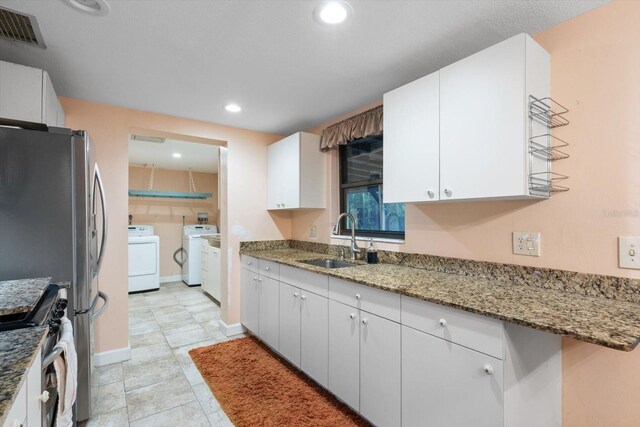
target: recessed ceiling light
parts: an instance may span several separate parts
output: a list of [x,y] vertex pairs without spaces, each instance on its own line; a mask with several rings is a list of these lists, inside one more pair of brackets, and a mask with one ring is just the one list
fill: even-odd
[[242,109],[239,105],[231,103],[231,104],[226,105],[225,108],[228,112],[236,113],[241,111]]
[[324,2],[314,10],[314,17],[317,22],[327,25],[336,25],[345,21],[352,13],[352,8],[350,4],[345,1],[339,0]]
[[173,158],[180,158],[182,157],[181,153],[176,153],[178,152],[172,154]]
[[104,16],[108,14],[110,7],[106,0],[65,0],[65,2],[75,9],[92,15],[99,16]]

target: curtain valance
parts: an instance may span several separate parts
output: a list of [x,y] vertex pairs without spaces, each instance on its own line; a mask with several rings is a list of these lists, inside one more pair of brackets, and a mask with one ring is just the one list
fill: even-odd
[[383,106],[381,105],[345,120],[330,126],[323,130],[320,145],[320,150],[325,151],[336,148],[340,145],[345,145],[350,141],[364,137],[381,135],[383,132]]

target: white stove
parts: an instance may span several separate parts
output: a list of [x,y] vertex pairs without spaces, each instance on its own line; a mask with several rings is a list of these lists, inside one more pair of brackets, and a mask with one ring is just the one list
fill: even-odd
[[182,267],[182,281],[189,286],[197,286],[201,284],[201,258],[202,236],[219,236],[216,225],[204,225],[188,225],[183,227],[183,248],[186,252],[186,259]]

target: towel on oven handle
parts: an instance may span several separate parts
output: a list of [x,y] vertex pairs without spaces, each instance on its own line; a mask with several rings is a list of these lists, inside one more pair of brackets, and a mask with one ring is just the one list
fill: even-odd
[[77,382],[77,357],[73,335],[73,328],[69,319],[62,317],[60,339],[56,344],[54,348],[62,348],[62,353],[54,361],[54,368],[56,372],[59,398],[58,403],[58,411],[56,421],[56,427],[73,427],[73,413],[72,408],[76,398]]

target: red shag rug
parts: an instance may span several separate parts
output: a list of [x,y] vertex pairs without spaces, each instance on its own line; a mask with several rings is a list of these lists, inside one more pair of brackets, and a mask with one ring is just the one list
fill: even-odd
[[308,378],[254,337],[247,337],[191,350],[189,354],[226,414],[236,427],[276,426],[281,427],[313,427],[371,426],[364,419],[321,387]]

